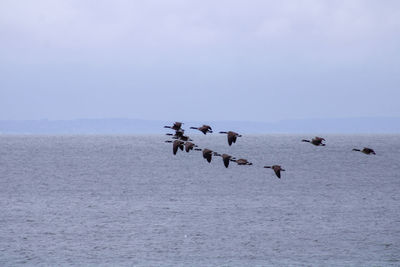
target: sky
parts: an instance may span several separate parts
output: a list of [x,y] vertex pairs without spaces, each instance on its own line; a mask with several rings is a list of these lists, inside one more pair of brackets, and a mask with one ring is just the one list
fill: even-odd
[[217,120],[274,121],[290,119],[373,117],[400,117],[400,1],[380,0],[285,0],[279,1],[257,0],[250,1],[228,0],[148,0],[144,1],[126,0],[0,0],[0,120],[35,120],[39,119],[64,120],[86,118],[125,118],[157,120],[182,120],[213,121]]

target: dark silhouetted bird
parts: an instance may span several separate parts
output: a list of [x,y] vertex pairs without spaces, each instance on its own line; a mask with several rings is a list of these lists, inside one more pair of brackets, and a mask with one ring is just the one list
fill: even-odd
[[182,150],[183,152],[184,146],[184,142],[179,140],[175,140],[173,143],[173,154],[175,155],[177,152],[178,148]]
[[185,145],[185,151],[188,152],[191,150],[192,150],[196,147],[198,146],[191,142],[186,142]]
[[182,129],[181,126],[182,128],[183,123],[181,122],[176,122],[171,126],[164,126],[164,128],[168,128],[178,131]]
[[280,165],[274,165],[272,166],[264,166],[264,168],[271,168],[273,169],[275,173],[278,178],[281,178],[281,173],[279,172],[284,171],[286,170],[282,169]]
[[229,146],[231,146],[233,142],[234,144],[236,141],[237,137],[241,137],[242,136],[237,133],[232,131],[224,132],[226,131],[222,131],[218,133],[223,134],[227,134],[227,138]]
[[222,154],[222,155],[216,152],[214,152],[214,156],[218,156],[222,157],[223,161],[225,167],[228,168],[229,164],[230,161],[234,161],[235,159],[235,158],[227,154]]
[[206,148],[202,150],[203,158],[204,158],[210,163],[212,159],[213,151],[209,149]]
[[176,129],[175,134],[169,133],[165,134],[168,136],[173,136],[173,138],[179,138],[184,135],[184,130],[177,130]]
[[207,125],[204,125],[200,127],[190,127],[190,129],[196,129],[202,132],[203,134],[212,133],[212,129],[211,127]]
[[252,165],[252,163],[247,161],[246,159],[239,159],[235,160],[231,160],[237,163],[239,165]]
[[325,141],[325,139],[320,137],[316,137],[314,138],[310,141],[311,140],[307,140],[303,139],[302,142],[307,142],[312,144],[316,146],[325,146],[325,144],[321,142],[324,141]]
[[374,150],[370,148],[364,147],[362,150],[358,149],[354,149],[351,151],[358,151],[363,153],[369,155],[371,154],[376,155],[376,154]]
[[172,140],[168,140],[164,142],[169,143],[173,143],[173,153],[175,156],[178,150],[178,148],[182,150],[183,152],[184,146],[184,142],[180,140],[170,141]]
[[177,130],[175,133],[175,134],[168,133],[165,135],[172,136],[173,139],[176,139],[184,141],[194,141],[189,137],[184,135],[184,130]]

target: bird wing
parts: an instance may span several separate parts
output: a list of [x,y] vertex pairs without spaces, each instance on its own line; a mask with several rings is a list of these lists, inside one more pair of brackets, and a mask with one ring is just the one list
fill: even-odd
[[178,148],[180,144],[178,140],[175,140],[173,143],[173,153],[175,156],[178,150]]
[[229,147],[230,146],[231,146],[233,142],[233,135],[228,134],[227,136],[228,140]]
[[185,151],[188,152],[189,152],[189,150],[193,149],[194,144],[190,142],[186,142],[185,145]]
[[209,163],[210,163],[212,159],[212,155],[213,154],[210,153],[206,154],[206,158]]
[[281,178],[281,173],[280,175],[281,169],[281,167],[277,165],[275,165],[274,164],[273,169],[278,178]]
[[225,167],[228,168],[229,164],[230,158],[229,156],[223,156],[223,162]]

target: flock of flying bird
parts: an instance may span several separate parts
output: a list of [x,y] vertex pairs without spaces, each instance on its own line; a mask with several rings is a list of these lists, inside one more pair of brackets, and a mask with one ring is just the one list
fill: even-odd
[[[201,149],[195,144],[190,141],[194,141],[184,134],[185,129],[182,129],[182,122],[176,122],[171,126],[164,126],[164,128],[169,128],[176,131],[174,134],[168,133],[165,135],[171,136],[174,141],[170,140],[164,142],[173,144],[173,153],[175,156],[179,149],[183,151],[189,152],[191,150],[202,151],[203,158],[207,160],[210,163],[212,159],[212,156],[217,156],[222,157],[223,162],[225,167],[228,168],[230,161],[237,163],[239,165],[252,165],[252,163],[245,159],[241,158],[238,159],[230,155],[226,154],[222,154],[213,151],[207,148]],[[219,134],[227,134],[227,139],[229,146],[236,142],[237,138],[243,136],[233,131],[224,132],[226,131],[220,131]],[[307,142],[316,146],[325,146],[325,139],[320,137],[315,137],[310,140],[303,139],[302,142]],[[208,125],[203,125],[200,127],[190,127],[190,129],[196,129],[200,131],[205,135],[208,133],[213,133],[212,128]],[[275,173],[278,178],[281,178],[281,171],[286,171],[279,165],[274,165],[270,166],[264,166],[264,168],[271,168]],[[374,150],[370,148],[364,147],[362,150],[353,148],[353,151],[358,151],[368,155],[372,154],[376,154]]]

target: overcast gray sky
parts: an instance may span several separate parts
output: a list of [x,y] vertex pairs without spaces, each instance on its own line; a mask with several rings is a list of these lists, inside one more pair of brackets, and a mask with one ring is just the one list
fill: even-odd
[[0,119],[46,119],[107,118],[116,117],[165,120],[237,120],[270,121],[283,119],[382,116],[400,116],[400,1],[378,0],[374,1],[360,0],[325,1],[321,0],[253,1],[217,0],[148,0],[144,1],[122,0],[47,0],[0,0]]

